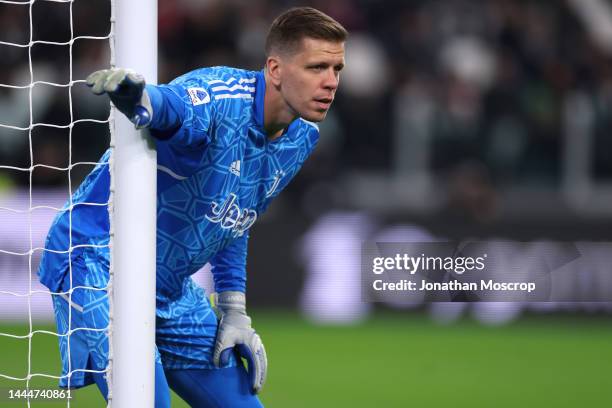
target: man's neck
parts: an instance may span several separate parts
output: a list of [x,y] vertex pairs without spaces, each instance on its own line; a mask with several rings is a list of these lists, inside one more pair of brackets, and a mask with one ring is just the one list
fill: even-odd
[[266,86],[264,100],[264,128],[269,140],[274,140],[281,136],[290,123],[298,117],[287,105],[279,91],[268,79],[267,72],[265,72]]

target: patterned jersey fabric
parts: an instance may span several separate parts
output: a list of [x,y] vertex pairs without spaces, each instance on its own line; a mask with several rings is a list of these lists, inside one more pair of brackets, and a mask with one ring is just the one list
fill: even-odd
[[[211,263],[216,291],[236,290],[245,291],[247,242],[250,228],[271,202],[296,174],[317,143],[319,135],[317,126],[302,119],[294,120],[279,138],[269,141],[263,128],[263,105],[265,90],[264,72],[250,71],[226,67],[213,67],[195,70],[176,79],[167,85],[146,86],[155,110],[150,132],[155,137],[158,154],[157,209],[157,316],[166,319],[180,316],[182,311],[189,308],[192,288],[190,276],[207,263]],[[110,179],[108,165],[110,151],[107,151],[64,208],[56,217],[49,233],[39,269],[40,280],[53,292],[58,291],[71,259],[77,259],[84,246],[95,246],[100,258],[107,262],[109,257],[108,241],[109,225],[107,206]],[[108,274],[108,268],[101,268],[103,274]],[[108,279],[103,276],[89,279]]]

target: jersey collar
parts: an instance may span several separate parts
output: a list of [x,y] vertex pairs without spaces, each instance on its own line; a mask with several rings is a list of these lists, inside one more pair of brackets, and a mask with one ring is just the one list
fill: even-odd
[[256,125],[262,130],[264,130],[264,100],[265,96],[266,86],[264,71],[262,70],[256,73],[256,85],[254,107],[254,117]]

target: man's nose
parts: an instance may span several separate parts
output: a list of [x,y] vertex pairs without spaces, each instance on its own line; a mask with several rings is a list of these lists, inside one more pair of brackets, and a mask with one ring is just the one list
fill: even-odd
[[332,90],[332,91],[337,89],[339,82],[339,73],[335,70],[332,68],[326,71],[325,79],[323,85],[324,88],[327,89]]

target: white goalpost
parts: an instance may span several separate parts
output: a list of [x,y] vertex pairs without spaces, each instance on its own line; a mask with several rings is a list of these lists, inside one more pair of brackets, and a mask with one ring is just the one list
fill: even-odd
[[[111,142],[114,146],[114,154],[111,160],[111,204],[109,210],[111,217],[111,283],[109,293],[111,312],[109,376],[109,406],[120,408],[137,407],[153,407],[154,403],[155,282],[156,260],[156,150],[146,131],[136,131],[127,118],[113,108],[111,126]],[[149,83],[157,84],[157,0],[114,0],[111,19],[114,35],[111,39],[111,65],[131,69],[142,74]]]
[[[109,408],[154,407],[156,275],[156,153],[154,144],[146,131],[136,131],[133,124],[113,107],[107,121],[74,115],[75,85],[84,86],[83,71],[74,76],[73,45],[80,40],[110,41],[110,61],[94,68],[121,67],[140,72],[151,85],[157,83],[157,0],[102,0],[110,9],[109,30],[102,35],[75,35],[73,20],[73,6],[77,3],[85,9],[89,0],[0,0],[0,7],[16,7],[29,17],[29,27],[23,25],[24,39],[12,41],[0,37],[0,46],[27,52],[23,62],[29,69],[29,83],[23,84],[0,81],[0,98],[19,92],[28,93],[19,103],[22,110],[30,113],[22,118],[13,118],[6,115],[0,118],[0,137],[22,134],[29,148],[29,165],[0,162],[0,182],[5,172],[29,174],[29,188],[20,190],[8,199],[0,193],[0,224],[11,218],[27,217],[22,226],[28,242],[23,249],[0,247],[0,256],[22,266],[19,270],[10,270],[7,277],[19,276],[19,284],[7,284],[5,267],[0,264],[0,305],[26,303],[27,320],[21,318],[28,334],[4,333],[0,330],[0,338],[27,344],[27,373],[6,372],[7,367],[0,362],[0,405],[7,401],[15,406],[29,406],[37,397],[29,391],[40,386],[33,385],[33,379],[55,381],[63,378],[60,373],[34,372],[32,339],[40,335],[53,335],[54,339],[71,336],[78,331],[87,329],[71,327],[72,318],[69,313],[66,334],[37,329],[32,320],[50,318],[49,299],[53,294],[65,297],[72,306],[72,264],[69,270],[71,286],[68,293],[50,293],[37,281],[35,257],[46,250],[41,225],[51,224],[51,217],[41,215],[41,210],[55,213],[63,209],[58,192],[44,206],[32,198],[38,193],[32,183],[34,170],[43,169],[67,174],[69,195],[76,189],[70,174],[79,165],[94,166],[94,162],[73,160],[72,148],[74,127],[83,124],[109,125],[112,153],[109,162],[111,178],[109,203],[80,203],[80,205],[108,205],[110,221],[110,240],[111,262],[108,288],[110,311],[108,332],[109,360],[106,370],[84,370],[69,366],[67,377],[68,387],[72,375],[78,371],[106,373]],[[65,41],[50,41],[34,38],[33,8],[41,3],[58,5],[69,11],[70,39]],[[58,166],[35,161],[33,132],[48,129],[65,131],[68,136],[68,165]],[[39,45],[69,48],[69,62],[62,69],[69,73],[69,80],[40,80],[35,76],[32,48]],[[36,119],[34,90],[38,88],[66,89],[68,100],[69,123],[43,123]],[[24,398],[8,401],[6,383],[11,389],[28,391]],[[70,231],[70,248],[65,251],[51,251],[70,257],[74,248]],[[45,25],[55,25],[51,13]],[[73,204],[70,198],[68,205],[71,221]],[[89,93],[85,98],[102,98]],[[71,399],[65,399],[67,406],[71,407]],[[70,354],[70,342],[66,351]],[[7,117],[15,121],[6,122]]]

